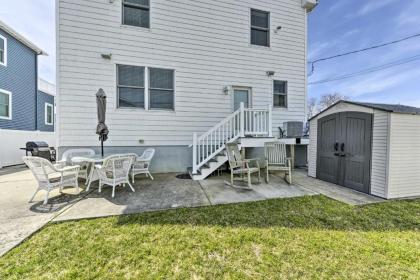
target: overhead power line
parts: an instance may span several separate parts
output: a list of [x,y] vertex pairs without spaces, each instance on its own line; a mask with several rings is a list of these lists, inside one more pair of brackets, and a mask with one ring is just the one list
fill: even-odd
[[346,79],[375,72],[383,70],[400,65],[412,62],[420,59],[420,55],[416,55],[416,56],[409,57],[404,59],[398,60],[385,64],[365,69],[360,71],[347,74],[317,81],[308,83],[309,85],[320,84]]
[[413,35],[396,40],[368,47],[352,51],[339,54],[328,57],[318,59],[309,62],[311,65],[311,73],[308,75],[312,75],[315,69],[315,64],[320,62],[323,61],[330,60],[336,58],[345,56],[362,52],[387,46],[405,41],[411,39],[418,37],[420,37],[420,33]]

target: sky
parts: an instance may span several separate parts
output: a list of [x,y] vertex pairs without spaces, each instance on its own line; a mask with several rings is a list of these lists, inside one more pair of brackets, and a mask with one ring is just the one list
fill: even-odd
[[[321,0],[319,5],[308,17],[308,35],[309,39],[308,56],[309,61],[382,43],[395,40],[420,33],[420,17],[417,13],[420,9],[420,0]],[[392,103],[398,103],[420,107],[420,58],[415,61],[368,74],[328,83],[308,85],[309,97],[318,98],[324,94],[333,93],[339,93],[357,101]],[[39,71],[40,77],[55,83],[55,21],[54,0],[0,0],[0,19],[5,22],[47,52],[49,57],[39,57]],[[401,43],[382,48],[323,62],[316,64],[314,73],[309,77],[309,82],[315,82],[361,71],[370,68],[375,67],[420,55],[420,37]]]
[[[309,44],[308,51],[309,61],[388,42],[420,33],[420,0],[321,0],[319,6],[309,15],[308,22]],[[420,36],[397,44],[316,64],[314,73],[309,77],[309,83],[357,72],[415,56],[419,56],[415,61],[369,74],[328,83],[308,85],[309,97],[318,98],[324,94],[333,93],[338,93],[356,101],[402,104],[420,107]]]

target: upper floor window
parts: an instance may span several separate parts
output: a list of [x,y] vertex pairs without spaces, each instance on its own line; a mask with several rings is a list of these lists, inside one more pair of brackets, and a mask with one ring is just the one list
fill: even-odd
[[49,103],[45,103],[45,125],[53,125],[54,119],[54,107],[53,105]]
[[149,28],[150,26],[150,0],[122,0],[122,24],[127,25],[140,27]]
[[150,68],[149,71],[150,80],[149,85],[149,99],[150,109],[174,109],[174,71],[165,69]]
[[118,103],[118,107],[125,107],[144,108],[145,85],[144,84],[145,80],[144,78],[145,72],[145,68],[137,66],[117,65],[117,81]]
[[251,9],[251,44],[254,45],[264,46],[269,47],[270,45],[270,13],[268,12],[261,11],[259,10]]
[[7,64],[7,39],[4,37],[0,35],[0,65],[2,65],[6,66]]
[[9,121],[12,117],[11,107],[12,105],[12,96],[11,92],[3,90],[0,89],[0,119],[9,119]]
[[276,107],[287,108],[287,82],[285,81],[279,81],[275,80],[274,82],[273,95],[273,106]]

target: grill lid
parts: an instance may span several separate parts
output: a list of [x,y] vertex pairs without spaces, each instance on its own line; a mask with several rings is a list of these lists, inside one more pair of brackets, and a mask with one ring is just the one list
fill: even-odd
[[26,147],[28,150],[32,150],[36,148],[47,148],[49,147],[47,143],[42,141],[30,141],[26,143]]

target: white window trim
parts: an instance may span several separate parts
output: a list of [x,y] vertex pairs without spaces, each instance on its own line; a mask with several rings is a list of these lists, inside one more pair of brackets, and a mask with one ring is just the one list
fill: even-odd
[[[272,42],[271,33],[271,12],[262,10],[261,9],[251,8],[249,10],[249,41],[248,41],[250,46],[257,48],[267,49],[271,49]],[[267,46],[252,44],[252,30],[254,27],[252,24],[252,10],[261,12],[269,14],[268,15],[268,30],[267,28],[268,36],[268,46]]]
[[[273,101],[272,99],[273,104],[273,108],[276,109],[288,109],[289,105],[289,82],[286,80],[275,80],[277,79],[273,80],[272,90],[273,94]],[[286,84],[286,92],[284,93],[275,93],[274,90],[274,85],[275,81],[281,82],[285,82]],[[285,101],[285,106],[276,106],[274,103],[274,95],[280,95],[285,96],[286,100]]]
[[[124,24],[124,0],[121,0],[121,11],[120,16],[121,14],[121,21],[120,19],[121,25],[121,27],[132,28],[139,30],[151,31],[151,21],[152,19],[151,14],[152,4],[152,0],[149,1],[148,11],[149,13],[149,27],[137,26]],[[132,4],[132,6],[136,6],[140,8],[142,7],[146,10],[146,6],[144,5],[140,5]],[[128,5],[130,5],[129,3]]]
[[[177,74],[177,70],[173,68],[164,67],[158,66],[152,66],[148,65],[148,66],[134,64],[120,63],[115,63],[115,69],[116,77],[115,75],[116,93],[116,99],[115,108],[116,110],[135,111],[158,112],[165,112],[172,113],[176,112],[177,81],[176,80]],[[144,67],[144,108],[136,107],[119,107],[118,84],[118,65],[123,65],[139,67]],[[173,71],[174,78],[173,99],[173,109],[150,108],[150,74],[149,72],[150,68],[169,70]]]
[[[44,119],[45,125],[53,125],[54,123],[54,108],[53,104],[47,103],[45,103],[44,114]],[[48,121],[48,114],[47,116],[48,111],[47,108],[50,107],[51,107],[52,116],[51,117],[52,122],[50,124]]]
[[8,117],[0,116],[0,119],[11,120],[12,120],[12,93],[9,91],[5,91],[7,90],[0,89],[0,93],[3,93],[8,95],[9,97],[9,115]]
[[4,62],[1,62],[0,60],[0,65],[7,66],[7,59],[8,55],[6,54],[8,54],[7,47],[8,43],[7,45],[7,38],[1,35],[0,34],[0,39],[3,39],[4,41]]

